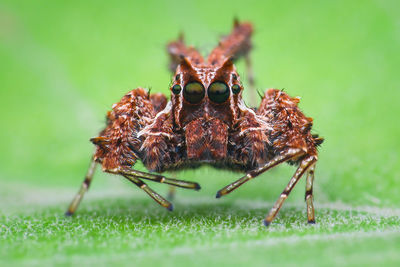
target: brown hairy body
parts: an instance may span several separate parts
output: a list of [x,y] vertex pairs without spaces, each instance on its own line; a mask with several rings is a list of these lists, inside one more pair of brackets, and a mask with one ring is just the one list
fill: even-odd
[[217,192],[217,198],[227,194],[258,175],[283,162],[299,165],[297,170],[264,221],[267,226],[275,217],[284,201],[303,174],[307,172],[306,195],[308,222],[315,223],[312,193],[315,164],[317,160],[317,146],[322,143],[323,139],[311,134],[312,119],[305,116],[298,108],[299,98],[292,98],[281,90],[269,89],[264,93],[260,106],[256,109],[248,108],[242,98],[243,87],[233,62],[242,57],[248,58],[251,45],[252,24],[235,22],[233,32],[222,40],[205,61],[195,48],[186,46],[181,38],[167,45],[168,51],[171,59],[170,68],[174,72],[173,81],[170,87],[171,97],[170,101],[162,94],[150,94],[143,88],[134,89],[125,95],[107,114],[107,126],[99,135],[91,140],[97,147],[91,166],[79,192],[69,207],[67,214],[72,215],[90,184],[96,164],[101,164],[103,171],[124,176],[146,192],[161,205],[171,210],[173,205],[148,187],[142,180],[145,179],[180,187],[198,190],[200,186],[194,182],[172,179],[156,174],[140,172],[132,169],[137,159],[141,160],[149,171],[160,173],[169,170],[176,170],[195,167],[204,164],[245,172],[246,175]]

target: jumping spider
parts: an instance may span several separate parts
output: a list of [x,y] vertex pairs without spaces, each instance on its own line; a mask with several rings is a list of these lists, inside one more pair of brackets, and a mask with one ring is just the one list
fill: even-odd
[[307,207],[308,223],[314,223],[313,190],[314,171],[317,160],[317,147],[324,139],[310,133],[312,126],[312,118],[305,117],[297,106],[300,98],[292,98],[281,90],[268,89],[263,96],[259,108],[248,108],[242,98],[243,87],[233,62],[242,57],[249,63],[248,56],[251,46],[252,24],[235,21],[232,33],[223,38],[205,61],[196,48],[186,46],[182,38],[168,44],[171,71],[175,73],[171,87],[171,100],[159,93],[153,94],[142,88],[135,89],[126,94],[120,101],[112,106],[112,110],[107,115],[107,125],[98,137],[90,139],[97,147],[87,174],[79,192],[73,200],[66,214],[71,215],[75,212],[84,194],[89,188],[97,163],[101,164],[103,171],[123,176],[142,189],[163,207],[172,210],[172,204],[149,187],[143,179],[199,191],[200,185],[194,182],[172,179],[156,174],[143,172],[131,169],[139,158],[150,172],[161,173],[165,171],[191,168],[204,164],[245,172],[243,177],[221,189],[216,194],[217,199],[231,192],[248,181],[277,165],[284,162],[298,165],[297,170],[264,220],[264,224],[268,226],[277,214],[283,203],[303,174],[307,173],[305,198]]

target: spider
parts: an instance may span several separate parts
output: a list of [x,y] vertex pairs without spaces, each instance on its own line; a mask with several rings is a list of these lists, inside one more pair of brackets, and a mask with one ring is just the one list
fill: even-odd
[[[104,172],[123,176],[143,190],[158,203],[169,210],[173,209],[172,204],[149,187],[143,179],[189,189],[200,190],[200,185],[194,182],[169,178],[155,173],[186,168],[194,168],[204,164],[244,172],[244,176],[218,191],[215,197],[220,198],[268,170],[284,162],[299,166],[263,222],[266,226],[270,224],[300,178],[306,173],[306,187],[305,198],[309,223],[315,223],[313,200],[313,188],[314,172],[317,159],[317,148],[324,140],[317,135],[311,134],[312,118],[307,117],[298,109],[299,98],[293,98],[281,90],[269,89],[263,94],[259,108],[248,108],[242,98],[243,87],[233,62],[244,57],[250,70],[249,53],[251,49],[251,36],[253,29],[252,24],[235,20],[232,32],[221,40],[205,60],[194,47],[186,46],[182,36],[166,46],[170,57],[170,70],[175,73],[170,87],[171,93],[170,101],[161,93],[151,94],[143,88],[137,88],[127,93],[107,114],[106,128],[97,137],[90,139],[96,148],[88,171],[79,191],[68,208],[66,215],[74,214],[84,194],[88,190],[97,164],[101,164]],[[137,160],[141,160],[150,173],[132,169]],[[252,76],[249,83],[253,85]]]

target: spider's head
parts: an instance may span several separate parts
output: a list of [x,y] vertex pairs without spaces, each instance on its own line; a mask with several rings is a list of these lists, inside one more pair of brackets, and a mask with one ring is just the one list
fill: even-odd
[[186,58],[182,58],[181,63],[178,65],[171,88],[171,100],[173,105],[175,121],[178,126],[183,127],[192,120],[202,117],[208,119],[219,119],[229,124],[237,117],[237,109],[238,103],[241,99],[241,93],[243,89],[239,76],[231,59],[227,58],[222,65],[192,65],[190,61]]

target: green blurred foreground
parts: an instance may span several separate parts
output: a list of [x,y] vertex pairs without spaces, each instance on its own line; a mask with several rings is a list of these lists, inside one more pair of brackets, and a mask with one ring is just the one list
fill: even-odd
[[[255,265],[276,264],[283,265],[398,265],[400,261],[400,163],[399,91],[400,48],[400,6],[398,1],[270,1],[203,1],[199,2],[149,1],[139,4],[128,1],[117,4],[95,1],[18,1],[1,1],[0,6],[0,107],[2,127],[0,135],[0,265],[107,265],[111,263],[145,265],[202,266],[206,264]],[[198,181],[202,186],[201,192],[177,190],[174,213],[167,212],[123,178],[98,173],[75,218],[64,218],[63,213],[81,183],[94,147],[87,140],[103,128],[105,112],[128,91],[139,86],[152,87],[152,91],[167,93],[171,75],[166,68],[168,60],[164,45],[183,31],[188,42],[196,45],[205,53],[211,50],[221,34],[230,32],[234,15],[253,22],[255,27],[253,59],[257,87],[262,91],[269,87],[284,88],[290,95],[302,97],[301,107],[305,114],[314,118],[314,131],[327,139],[320,149],[320,159],[317,166],[315,194],[317,225],[306,225],[304,197],[304,180],[299,183],[273,224],[266,230],[261,221],[295,170],[287,164],[269,172],[220,200],[213,199],[217,190],[238,178],[241,174],[204,168],[176,173],[179,178]],[[168,188],[162,185],[151,186],[165,196]],[[245,67],[241,62],[238,66],[246,85]]]

